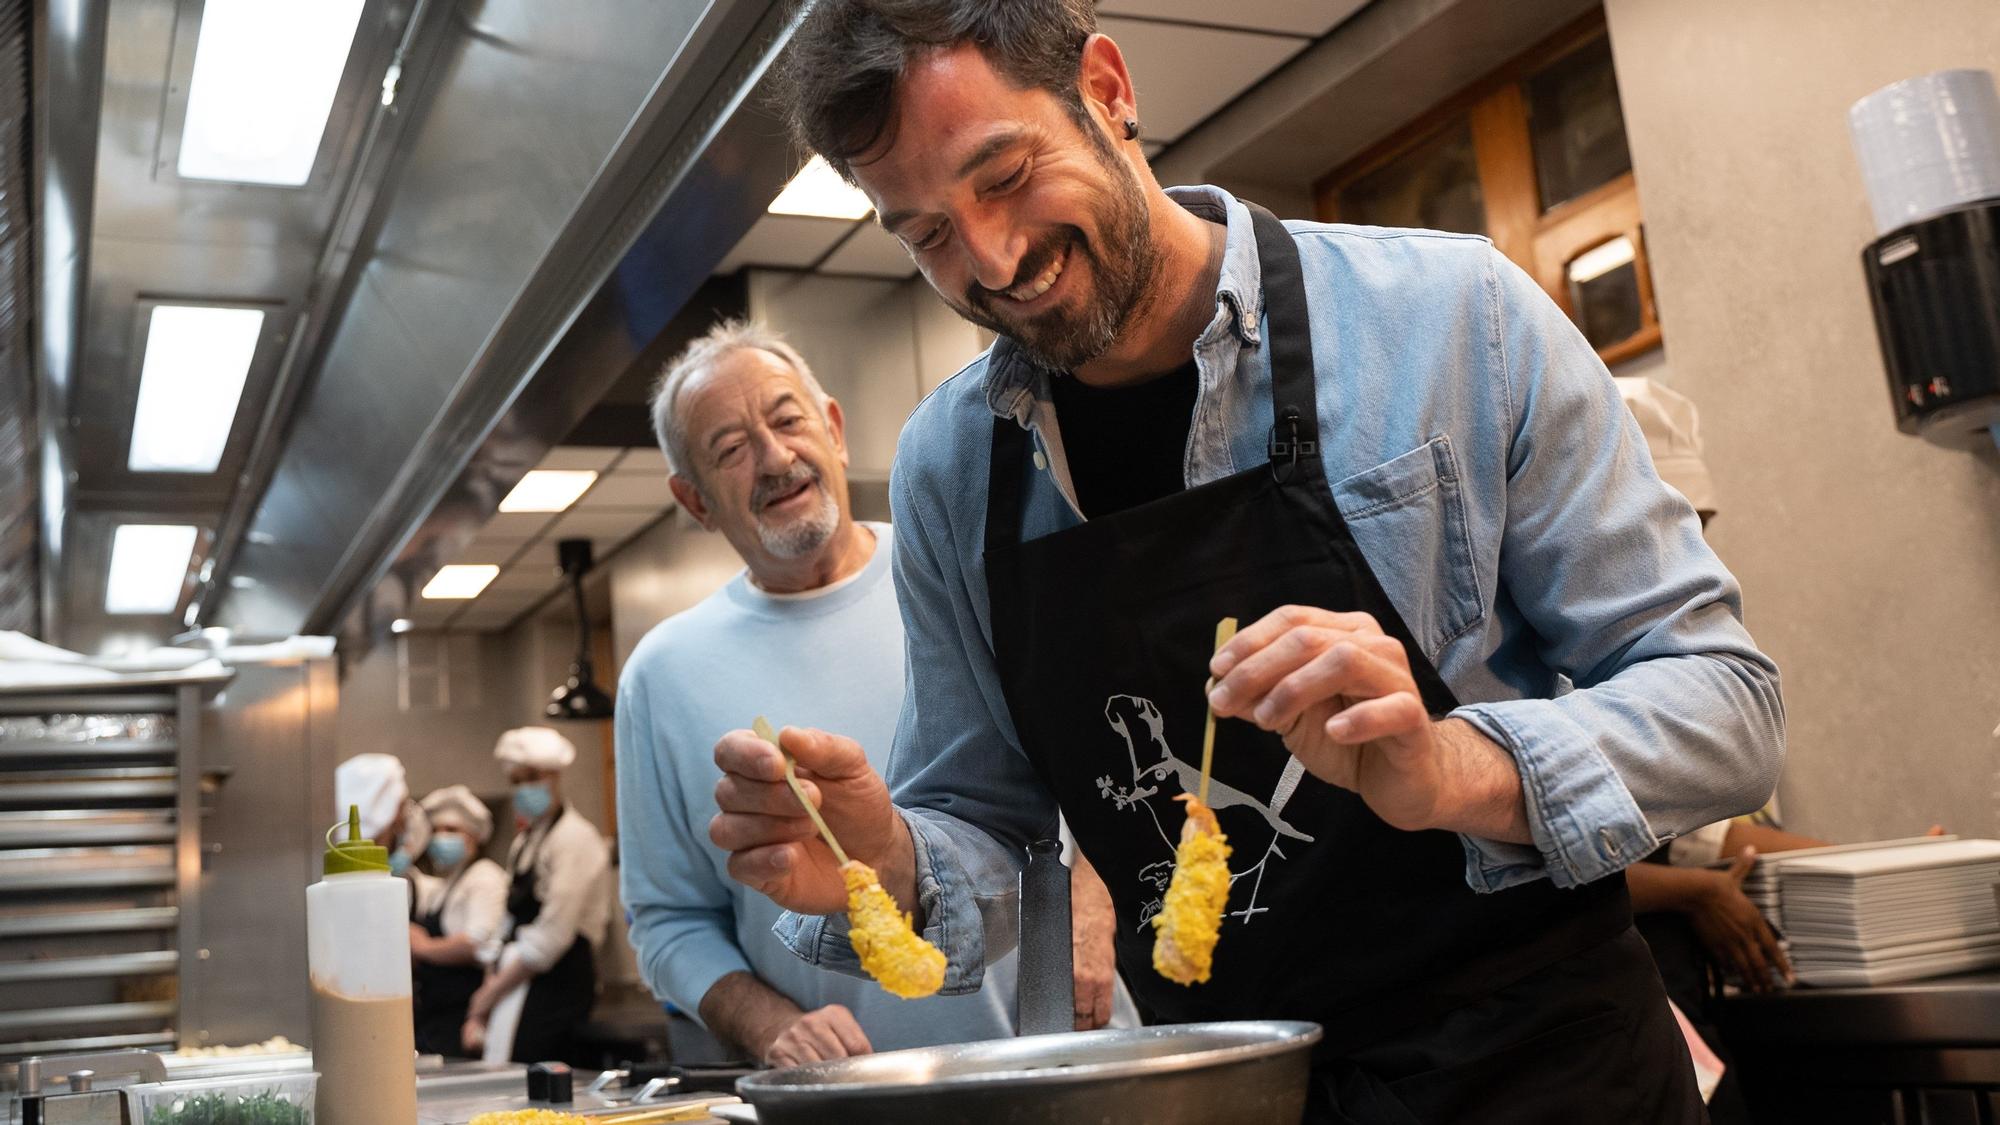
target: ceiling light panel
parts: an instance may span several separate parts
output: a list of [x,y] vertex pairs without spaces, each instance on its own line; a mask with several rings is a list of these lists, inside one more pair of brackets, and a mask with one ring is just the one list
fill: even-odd
[[860,190],[842,180],[823,158],[815,155],[791,180],[767,210],[773,214],[852,220],[857,220],[870,214],[874,207]]
[[115,528],[105,599],[106,614],[170,614],[178,603],[185,582],[198,530],[192,525],[124,524]]
[[265,316],[263,310],[206,306],[162,305],[153,307],[149,321],[127,467],[134,472],[212,473],[218,468],[233,425]]
[[443,567],[430,579],[421,592],[422,598],[434,600],[466,600],[476,598],[499,573],[500,567],[490,564],[451,564]]
[[308,182],[355,35],[364,0],[205,0],[177,166],[183,178],[294,186]]
[[566,510],[595,483],[599,473],[587,470],[530,470],[499,504],[499,511],[504,513],[533,512],[553,513]]

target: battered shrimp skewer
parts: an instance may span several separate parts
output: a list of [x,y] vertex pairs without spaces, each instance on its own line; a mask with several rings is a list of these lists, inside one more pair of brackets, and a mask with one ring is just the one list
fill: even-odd
[[[864,969],[890,993],[909,1000],[933,995],[941,988],[948,961],[941,952],[914,932],[910,917],[899,909],[893,897],[881,886],[876,872],[869,865],[849,858],[797,779],[792,758],[780,748],[786,779],[840,865],[847,894],[851,941]],[[778,747],[779,739],[767,721],[761,715],[753,723],[753,732]]]
[[[1156,934],[1153,962],[1156,972],[1185,986],[1210,980],[1213,954],[1229,892],[1230,876],[1227,861],[1231,850],[1206,799],[1213,756],[1215,718],[1211,708],[1206,719],[1198,795],[1183,794],[1177,799],[1187,802],[1187,819],[1182,826],[1173,875],[1160,912],[1153,918]],[[1236,633],[1237,619],[1225,618],[1217,626],[1215,647],[1218,651]]]

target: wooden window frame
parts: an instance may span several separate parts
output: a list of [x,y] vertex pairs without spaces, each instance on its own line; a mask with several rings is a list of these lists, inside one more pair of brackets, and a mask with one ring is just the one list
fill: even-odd
[[1643,218],[1634,175],[1629,172],[1578,197],[1542,211],[1524,86],[1531,76],[1609,33],[1601,10],[1590,13],[1487,76],[1465,88],[1315,183],[1315,202],[1320,221],[1340,222],[1340,194],[1355,182],[1461,123],[1470,127],[1489,236],[1497,249],[1533,277],[1572,320],[1577,318],[1565,267],[1579,254],[1623,236],[1631,241],[1639,289],[1641,328],[1632,335],[1598,350],[1599,357],[1610,366],[1661,347],[1662,338],[1643,235]]

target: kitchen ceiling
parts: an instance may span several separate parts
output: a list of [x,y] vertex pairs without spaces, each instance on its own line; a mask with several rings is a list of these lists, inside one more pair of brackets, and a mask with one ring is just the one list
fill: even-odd
[[591,486],[563,512],[498,512],[464,548],[447,559],[450,564],[498,566],[498,574],[474,599],[460,600],[418,599],[410,603],[407,618],[416,629],[488,632],[504,630],[566,590],[557,563],[556,544],[563,539],[582,538],[592,541],[594,563],[601,566],[616,552],[673,510],[665,459],[658,449],[561,446],[551,449],[535,468],[539,470],[589,470],[598,474]]
[[[536,554],[572,532],[615,549],[670,506],[638,473],[644,436],[627,423],[603,479],[560,519],[494,513],[501,495],[590,416],[608,385],[659,360],[662,332],[711,276],[752,265],[901,279],[915,272],[899,244],[866,221],[764,215],[792,166],[781,129],[754,93],[798,14],[792,0],[729,0],[663,6],[654,0],[584,0],[555,8],[530,0],[356,0],[353,44],[330,84],[331,107],[295,186],[200,179],[184,154],[205,11],[276,12],[249,0],[51,0],[36,46],[49,56],[35,92],[40,141],[38,391],[43,634],[84,651],[158,642],[188,621],[261,637],[303,629],[372,635],[394,618],[478,629],[513,620],[556,588]],[[1156,156],[1348,18],[1358,0],[1246,0],[1218,13],[1186,0],[1104,0],[1102,26],[1125,46],[1147,104],[1148,152]],[[255,318],[232,421],[212,447],[167,449],[170,473],[129,457],[142,372],[164,307],[207,306]],[[105,609],[112,539],[133,522],[195,529],[172,613],[111,615]],[[412,597],[439,567],[471,550],[501,569],[490,594],[444,611]]]
[[[1099,0],[1100,30],[1120,45],[1138,89],[1148,157],[1160,157],[1177,140],[1248,91],[1319,38],[1329,34],[1366,5],[1367,0],[1241,0],[1218,9],[1210,0]],[[832,274],[905,279],[917,271],[899,243],[868,218],[856,221],[769,214],[759,220],[716,269],[723,274],[748,265]]]

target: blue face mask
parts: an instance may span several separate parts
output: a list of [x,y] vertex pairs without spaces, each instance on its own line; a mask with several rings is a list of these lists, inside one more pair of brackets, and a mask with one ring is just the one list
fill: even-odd
[[433,837],[427,849],[429,857],[438,869],[447,871],[457,868],[467,856],[468,848],[464,838],[454,835],[439,834]]
[[412,863],[412,858],[403,848],[399,847],[389,855],[389,867],[391,875],[400,877],[406,874]]
[[548,811],[552,803],[552,793],[546,783],[535,782],[518,785],[513,788],[512,803],[515,810],[522,817],[530,821],[536,820]]

